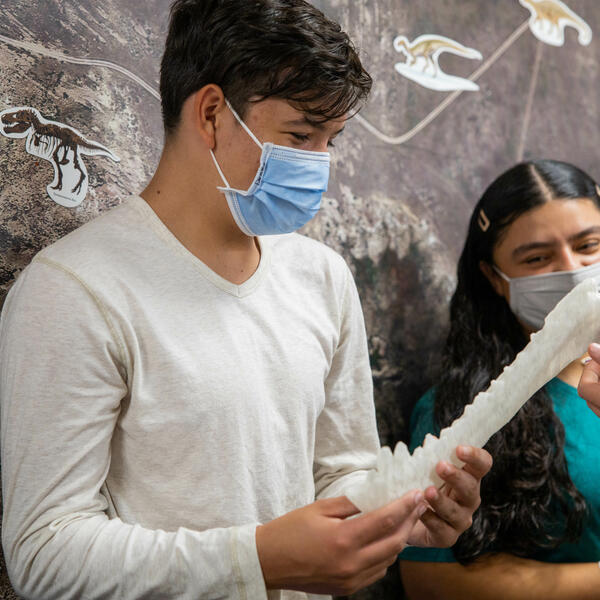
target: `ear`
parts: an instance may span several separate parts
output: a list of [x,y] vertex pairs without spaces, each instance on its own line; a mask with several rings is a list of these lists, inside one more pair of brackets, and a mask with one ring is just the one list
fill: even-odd
[[488,263],[483,260],[479,262],[479,267],[482,272],[487,279],[494,290],[497,294],[503,297],[508,300],[508,292],[506,289],[505,281],[499,276],[489,263]]
[[191,103],[193,127],[203,140],[206,145],[209,149],[214,149],[216,145],[216,131],[220,123],[226,107],[224,94],[221,88],[214,84],[208,84],[193,94],[189,99]]

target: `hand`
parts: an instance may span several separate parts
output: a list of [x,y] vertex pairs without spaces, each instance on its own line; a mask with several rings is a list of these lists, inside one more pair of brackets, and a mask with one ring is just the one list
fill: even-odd
[[431,508],[424,513],[409,536],[408,543],[415,546],[432,547],[451,547],[461,534],[472,525],[472,517],[480,504],[480,480],[490,471],[492,464],[492,457],[486,450],[468,446],[459,446],[456,451],[457,457],[466,464],[460,470],[450,463],[443,461],[436,466],[436,471],[445,483],[439,491],[433,485],[425,490],[425,498]]
[[319,594],[348,595],[380,579],[406,545],[408,536],[427,507],[422,492],[409,492],[401,498],[379,509],[352,519],[347,518],[360,512],[346,497],[319,500],[305,507],[292,511],[256,529],[256,545],[267,589],[292,589]]
[[589,354],[592,360],[585,365],[578,387],[578,393],[587,403],[589,407],[596,415],[600,416],[600,344],[591,344],[588,349]]

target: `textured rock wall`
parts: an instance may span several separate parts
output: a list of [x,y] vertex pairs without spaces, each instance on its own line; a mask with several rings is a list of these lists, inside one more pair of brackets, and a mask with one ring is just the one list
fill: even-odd
[[[314,0],[317,6],[340,21],[354,38],[375,81],[370,102],[336,143],[331,183],[320,214],[304,231],[343,253],[355,273],[365,313],[376,392],[376,402],[381,440],[389,445],[406,436],[406,422],[414,401],[433,382],[446,322],[446,307],[453,284],[454,270],[470,211],[486,185],[500,172],[522,158],[545,157],[572,161],[598,178],[597,151],[600,143],[598,105],[600,45],[595,37],[589,45],[580,45],[575,28],[566,28],[563,47],[549,44],[561,32],[546,28],[546,43],[537,39],[528,25],[529,13],[518,0]],[[0,4],[0,112],[16,107],[35,107],[46,120],[64,124],[114,152],[120,163],[106,156],[80,156],[87,168],[87,193],[78,206],[63,206],[50,199],[46,186],[56,183],[54,169],[41,148],[37,156],[26,152],[26,139],[0,136],[0,290],[2,299],[19,272],[40,248],[143,188],[158,161],[162,140],[157,75],[169,4],[168,0],[103,0],[3,0]],[[413,70],[393,43],[400,34],[413,41],[420,35],[443,36],[481,54],[480,60],[443,52],[439,57],[440,73],[417,56]],[[361,600],[401,599],[400,582],[393,568],[384,582],[354,597]],[[600,6],[596,0],[567,0],[567,5],[600,32]],[[0,598],[13,598],[4,573],[0,573]],[[72,176],[76,176],[74,149],[64,155]],[[479,91],[445,91],[431,87],[472,87],[475,81]]]

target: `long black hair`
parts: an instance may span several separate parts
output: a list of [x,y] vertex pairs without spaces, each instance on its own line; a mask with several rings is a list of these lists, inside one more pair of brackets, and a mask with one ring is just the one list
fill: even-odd
[[[481,261],[493,266],[493,251],[507,229],[519,216],[551,200],[582,198],[593,199],[600,208],[596,184],[587,174],[570,164],[549,160],[519,163],[497,178],[487,189],[474,209],[457,271],[457,286],[450,303],[450,328],[442,361],[442,376],[435,397],[434,420],[439,428],[447,426],[463,412],[465,406],[510,364],[528,341],[528,337],[510,309],[505,299],[496,293],[480,268]],[[473,526],[460,536],[453,549],[457,561],[466,564],[487,552],[507,552],[521,556],[532,557],[565,541],[575,541],[581,534],[587,511],[586,502],[569,477],[564,452],[564,429],[554,410],[547,392],[543,389],[535,394],[509,423],[491,438],[486,447],[495,460],[492,470],[482,481],[481,491],[482,505],[474,515]]]

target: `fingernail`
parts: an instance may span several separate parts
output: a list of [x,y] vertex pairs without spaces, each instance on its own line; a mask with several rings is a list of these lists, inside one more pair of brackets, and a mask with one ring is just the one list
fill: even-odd
[[463,445],[459,446],[459,449],[462,455],[466,457],[470,457],[473,453],[472,448],[469,446],[461,446]]
[[415,506],[419,505],[424,500],[424,496],[422,492],[417,492],[414,497],[414,502]]
[[423,504],[417,508],[417,515],[420,517],[425,513],[427,509],[427,505]]

